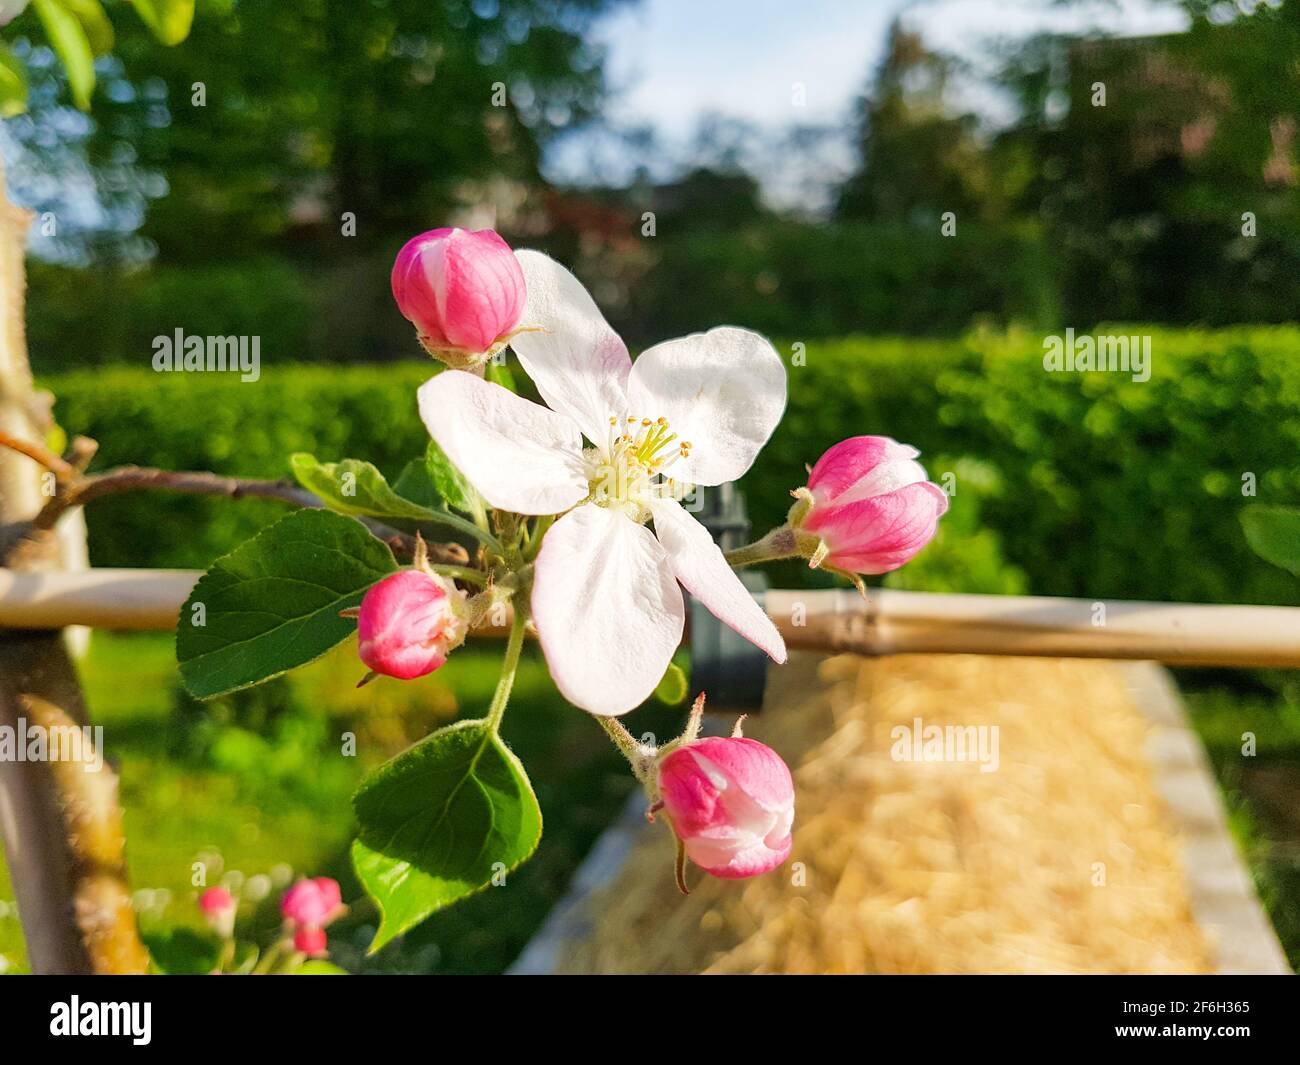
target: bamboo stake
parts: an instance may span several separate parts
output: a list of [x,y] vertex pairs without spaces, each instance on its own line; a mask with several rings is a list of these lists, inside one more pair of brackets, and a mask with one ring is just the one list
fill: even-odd
[[[768,591],[765,595],[765,607],[790,648],[867,654],[940,653],[1154,660],[1174,665],[1300,668],[1300,608],[1092,600],[1039,597],[937,594],[874,589],[866,600],[855,591]],[[78,573],[21,573],[0,569],[0,627],[53,628],[76,624],[108,629],[167,630],[174,629],[180,608],[199,574],[193,571],[95,569]],[[476,635],[504,636],[509,625],[476,629]]]

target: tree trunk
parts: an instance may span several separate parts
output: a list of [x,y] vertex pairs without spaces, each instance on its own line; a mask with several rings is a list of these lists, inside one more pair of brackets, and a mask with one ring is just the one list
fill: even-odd
[[[149,959],[137,932],[127,881],[117,777],[102,760],[103,751],[78,731],[80,747],[72,760],[0,761],[0,826],[32,971],[39,973],[144,973]],[[89,722],[64,633],[0,629],[0,725],[18,736],[37,727],[71,736],[71,729]],[[43,442],[51,423],[50,401],[34,390],[26,349],[24,321],[25,281],[23,257],[30,215],[7,201],[0,167],[0,429],[32,442]],[[49,497],[49,473],[25,455],[0,448],[0,526],[30,519]],[[17,570],[51,570],[84,563],[84,529],[77,514],[73,522],[4,562]]]

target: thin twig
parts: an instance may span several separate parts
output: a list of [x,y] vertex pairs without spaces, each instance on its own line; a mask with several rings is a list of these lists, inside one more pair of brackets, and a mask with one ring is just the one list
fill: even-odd
[[[121,466],[93,475],[82,475],[79,468],[94,454],[95,444],[89,438],[77,437],[69,451],[75,461],[67,462],[44,449],[0,432],[0,446],[7,446],[31,457],[55,472],[59,489],[31,521],[12,526],[0,540],[0,564],[22,545],[51,530],[67,510],[109,495],[136,490],[159,490],[227,497],[231,499],[264,498],[308,508],[322,508],[322,502],[315,494],[288,481],[229,477],[203,471],[173,471],[147,467]],[[415,538],[376,520],[362,516],[361,521],[398,554],[409,558],[414,552]],[[429,544],[430,559],[441,564],[456,565],[468,562],[468,552],[458,543]]]
[[59,482],[69,482],[77,477],[79,471],[71,464],[51,452],[43,446],[17,437],[0,429],[0,445],[22,454],[53,472]]

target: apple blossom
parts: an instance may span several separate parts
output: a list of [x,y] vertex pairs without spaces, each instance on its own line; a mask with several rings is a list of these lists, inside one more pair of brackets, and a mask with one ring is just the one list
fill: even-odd
[[518,262],[505,241],[492,230],[470,231],[457,228],[439,228],[418,235],[405,244],[395,260],[391,281],[393,294],[402,314],[415,325],[422,345],[431,354],[452,366],[466,367],[480,364],[503,346],[519,322],[525,299],[525,281]]
[[541,406],[465,372],[442,372],[419,388],[419,413],[434,439],[491,506],[522,515],[563,515],[547,530],[535,563],[530,606],[546,661],[559,689],[573,704],[599,715],[620,715],[640,704],[658,684],[682,636],[685,614],[679,582],[721,620],[782,663],[787,652],[776,628],[728,565],[709,534],[679,503],[692,485],[714,486],[743,476],[784,413],[786,385],[784,365],[769,341],[745,329],[724,327],[655,345],[633,360],[580,283],[563,267],[536,251],[516,253],[527,283],[527,304],[512,348],[548,406]]
[[928,480],[925,469],[916,461],[918,450],[884,436],[857,436],[833,445],[815,464],[791,514],[791,523],[801,535],[819,542],[812,555],[813,563],[849,573],[876,574],[892,571],[909,561],[934,537],[938,521],[948,508],[948,495]]
[[281,900],[281,910],[284,917],[297,926],[312,928],[323,927],[344,911],[339,883],[328,877],[319,877],[312,879],[301,879],[286,891]]
[[783,863],[791,853],[795,790],[789,769],[777,753],[758,741],[738,736],[696,739],[672,750],[659,762],[657,784],[659,802],[688,858],[716,878],[743,878],[768,872]]
[[459,609],[464,596],[451,582],[432,572],[417,568],[399,571],[381,580],[365,593],[358,615],[358,652],[361,659],[373,672],[407,680],[428,674],[444,665],[448,652],[464,639],[465,623]]

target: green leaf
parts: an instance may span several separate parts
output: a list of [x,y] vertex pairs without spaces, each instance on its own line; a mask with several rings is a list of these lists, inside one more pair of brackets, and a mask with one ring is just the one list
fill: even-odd
[[43,25],[53,48],[63,62],[74,102],[81,109],[88,111],[95,83],[94,56],[90,41],[80,20],[59,0],[33,0],[32,5]]
[[294,975],[350,975],[347,970],[322,959],[309,959],[300,967]]
[[301,485],[321,498],[326,507],[343,514],[389,519],[393,518],[414,521],[437,521],[439,516],[435,510],[415,503],[398,495],[375,466],[362,460],[348,459],[335,463],[322,463],[309,453],[295,453],[290,460],[293,473]]
[[0,118],[8,118],[23,113],[27,106],[28,90],[25,66],[12,52],[4,42],[0,41]]
[[664,675],[655,689],[654,694],[657,699],[669,705],[678,705],[684,701],[688,693],[688,684],[686,674],[676,663],[670,662]]
[[426,451],[425,463],[430,477],[440,497],[448,505],[465,513],[475,513],[481,506],[477,492],[454,465],[437,443],[431,440]]
[[87,36],[95,56],[105,55],[112,51],[114,40],[114,34],[111,22],[99,0],[61,0],[62,4],[78,18]]
[[181,612],[177,633],[177,655],[185,688],[197,698],[209,698],[262,682],[315,659],[352,634],[356,623],[338,615],[341,609],[356,606],[371,585],[397,568],[390,549],[357,522],[326,511],[307,509],[290,514],[218,560],[196,584]]
[[222,942],[213,934],[183,927],[164,931],[155,931],[142,935],[150,954],[153,965],[158,972],[169,975],[200,975],[209,973],[218,965]]
[[185,39],[189,34],[194,14],[195,0],[131,0],[138,14],[159,41],[168,46],[176,45]]
[[422,458],[409,461],[393,485],[393,490],[403,498],[431,510],[439,508],[443,503],[429,472],[427,462]]
[[542,835],[541,810],[521,764],[484,720],[466,720],[435,732],[376,770],[361,785],[353,800],[360,828],[351,854],[358,877],[381,911],[381,926],[369,950],[373,953],[441,908],[487,887],[497,875],[508,873],[532,855]]
[[1241,518],[1247,541],[1255,553],[1267,561],[1300,576],[1300,508],[1257,504],[1251,504],[1242,511]]

